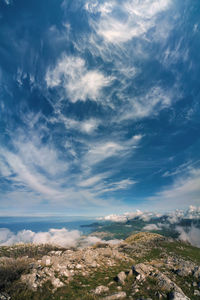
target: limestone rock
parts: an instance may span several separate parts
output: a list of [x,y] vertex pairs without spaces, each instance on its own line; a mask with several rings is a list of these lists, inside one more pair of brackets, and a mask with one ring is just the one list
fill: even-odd
[[195,278],[200,279],[200,266],[196,266],[194,269],[194,274],[193,274]]
[[49,256],[43,256],[42,260],[42,264],[46,266],[50,266],[51,264],[51,257]]
[[176,292],[172,292],[170,293],[168,298],[170,299],[168,300],[190,300],[190,298],[189,298],[182,293]]
[[116,293],[109,296],[103,298],[103,300],[114,300],[121,299],[125,299],[127,295],[126,294],[126,293],[122,291],[117,293]]
[[64,286],[64,283],[58,278],[53,278],[52,277],[51,282],[54,287],[55,289],[56,287],[56,289]]
[[162,289],[171,292],[169,291],[174,291],[184,295],[184,294],[181,289],[181,288],[177,286],[174,282],[165,275],[163,273],[159,272],[158,273],[157,275],[156,273],[156,278],[158,282],[158,286]]
[[194,290],[194,296],[199,296],[200,298],[200,291],[198,290]]
[[1,292],[0,295],[0,300],[11,300],[11,298],[7,293],[3,292]]
[[94,291],[95,296],[96,295],[100,295],[101,294],[109,291],[109,288],[105,286],[102,285],[97,287],[96,288]]
[[122,284],[126,283],[125,282],[126,277],[127,277],[124,271],[121,271],[117,276],[117,281]]

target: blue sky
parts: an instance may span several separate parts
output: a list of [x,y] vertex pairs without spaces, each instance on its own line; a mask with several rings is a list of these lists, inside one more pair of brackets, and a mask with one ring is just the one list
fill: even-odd
[[183,208],[200,203],[200,80],[200,1],[162,0],[115,0],[103,1],[89,0],[65,1],[57,0],[43,1],[35,0],[0,0],[0,7],[0,215],[99,215],[111,213],[121,213],[135,209],[168,211],[177,208]]

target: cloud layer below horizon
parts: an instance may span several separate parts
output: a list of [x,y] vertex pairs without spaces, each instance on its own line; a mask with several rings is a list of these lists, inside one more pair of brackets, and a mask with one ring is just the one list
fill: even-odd
[[[175,237],[175,234],[178,239],[187,242],[196,247],[200,247],[200,207],[191,206],[188,210],[177,210],[167,214],[157,214],[153,212],[145,212],[139,211],[127,213],[121,215],[112,215],[102,218],[98,218],[99,224],[101,227],[109,222],[113,222],[124,223],[124,226],[132,226],[129,221],[135,221],[135,225],[141,221],[143,221],[143,225],[139,231],[156,232],[165,235],[167,231],[170,232],[170,236]],[[21,230],[15,233],[7,228],[0,228],[0,246],[9,246],[17,244],[25,243],[38,245],[43,244],[47,244],[56,245],[62,247],[86,247],[101,242],[111,244],[116,244],[124,241],[116,239],[104,240],[98,237],[94,233],[91,235],[85,235],[79,230],[69,230],[64,227],[59,229],[50,228],[48,231],[41,231],[35,232],[31,230]],[[133,230],[135,230],[133,225]]]

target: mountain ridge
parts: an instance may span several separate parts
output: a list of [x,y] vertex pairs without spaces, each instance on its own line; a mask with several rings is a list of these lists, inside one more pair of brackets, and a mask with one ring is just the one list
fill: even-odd
[[108,300],[119,299],[199,299],[200,295],[200,249],[183,242],[154,233],[144,232],[131,235],[120,243],[115,245],[101,242],[96,243],[92,246],[84,247],[65,248],[49,245],[40,245],[26,244],[0,247],[0,300],[14,299],[18,300],[29,299],[73,299],[88,300],[104,299]]

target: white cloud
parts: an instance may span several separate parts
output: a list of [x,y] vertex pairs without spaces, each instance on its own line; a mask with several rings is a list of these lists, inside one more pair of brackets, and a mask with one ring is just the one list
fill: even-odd
[[0,158],[0,172],[1,176],[6,177],[10,177],[8,176],[12,175],[12,171],[11,171],[9,166],[4,160],[1,156]]
[[37,245],[42,244],[48,244],[55,245],[63,247],[87,246],[102,242],[109,244],[116,244],[121,242],[123,240],[116,240],[118,239],[106,241],[94,236],[82,236],[80,231],[76,230],[67,230],[66,228],[58,229],[50,229],[46,232],[34,232],[30,230],[24,230],[20,231],[15,234],[7,228],[0,228],[0,246],[9,246],[14,244],[25,243],[32,243]]
[[17,183],[25,185],[34,190],[43,194],[54,196],[55,196],[56,192],[56,191],[51,188],[46,186],[44,182],[44,178],[41,174],[37,173],[37,175],[32,172],[22,161],[20,157],[10,152],[6,151],[3,152],[4,156],[6,160],[6,162],[9,166],[10,170],[12,170],[13,180]]
[[152,231],[157,230],[155,231],[160,230],[162,229],[155,224],[149,224],[144,227],[143,228],[143,229],[148,231]]
[[105,183],[98,185],[94,188],[94,190],[96,193],[97,194],[102,194],[110,192],[112,192],[120,190],[127,190],[131,186],[137,183],[136,181],[128,179],[124,179],[119,181],[109,183]]
[[[24,211],[30,206],[36,208],[39,203],[48,202],[50,211],[56,207],[62,208],[82,206],[99,207],[108,206],[111,200],[104,200],[100,198],[103,193],[126,189],[137,182],[126,177],[121,180],[112,180],[112,172],[104,172],[94,173],[95,165],[107,158],[119,155],[123,155],[123,149],[127,153],[134,148],[143,137],[139,135],[135,135],[121,146],[119,142],[110,141],[105,143],[101,142],[96,144],[96,148],[93,143],[87,145],[84,137],[82,142],[84,150],[82,154],[78,153],[74,147],[74,141],[66,140],[66,153],[72,155],[64,161],[59,151],[52,145],[50,141],[43,143],[42,141],[47,129],[38,130],[35,124],[40,122],[38,117],[34,119],[28,117],[23,119],[27,126],[28,135],[18,129],[18,135],[12,136],[13,146],[13,151],[0,147],[0,158],[1,172],[6,179],[10,182],[10,189],[1,196],[1,207],[7,207],[7,200],[16,210],[20,209]],[[79,173],[71,171],[74,168],[79,168]],[[81,143],[78,137],[77,143]]]
[[144,227],[144,229],[149,230],[161,230],[163,226],[165,228],[166,228],[170,226],[170,224],[178,224],[182,220],[186,219],[195,220],[193,221],[200,219],[200,207],[191,206],[186,210],[180,210],[176,209],[175,211],[170,212],[166,212],[162,214],[160,213],[145,211],[147,212],[143,212],[139,210],[135,212],[127,212],[120,215],[113,214],[98,218],[100,220],[116,222],[125,222],[129,220],[138,219],[138,218],[144,221],[144,222],[148,222],[153,219],[157,220],[164,215],[166,219],[165,223],[158,222],[155,228],[155,224],[146,224],[148,225]]
[[1,246],[6,245],[8,246],[13,244],[22,243],[44,244],[50,244],[57,245],[65,247],[76,246],[81,236],[79,231],[78,230],[74,230],[70,231],[65,228],[59,229],[51,229],[47,232],[40,232],[36,233],[30,230],[24,230],[20,231],[16,234],[15,234],[8,229],[4,228],[0,228],[0,244]]
[[146,0],[142,1],[132,0],[124,0],[123,3],[115,1],[106,1],[102,4],[98,4],[95,0],[95,2],[87,3],[85,7],[90,13],[94,13],[98,12],[101,14],[98,21],[91,19],[91,24],[96,31],[98,35],[102,36],[106,41],[114,44],[123,43],[128,41],[135,37],[139,37],[144,35],[152,28],[156,25],[156,20],[160,13],[167,10],[169,8],[171,1],[169,0]]
[[97,219],[102,220],[116,222],[125,222],[127,221],[127,217],[123,215],[120,215],[113,214],[103,217]]
[[[164,18],[160,18],[160,13],[164,12],[171,7],[172,0],[146,0],[142,1],[132,0],[126,0],[122,2],[112,0],[103,2],[93,1],[86,2],[85,8],[88,12],[90,24],[93,29],[90,35],[82,36],[74,42],[74,45],[80,53],[85,53],[86,49],[90,51],[94,57],[101,57],[105,63],[112,63],[112,70],[115,79],[119,81],[118,85],[113,85],[112,87],[102,99],[104,105],[108,106],[116,112],[116,117],[112,121],[119,122],[128,119],[141,119],[150,116],[155,116],[163,109],[169,107],[173,102],[180,98],[180,94],[178,91],[178,86],[174,86],[170,90],[162,88],[158,82],[145,93],[140,93],[136,98],[127,92],[133,84],[134,77],[143,71],[137,65],[138,60],[150,58],[149,54],[144,45],[147,41],[151,44],[153,40],[165,43],[168,34],[173,26],[167,19],[166,14]],[[137,36],[137,40],[133,47],[127,47],[125,43],[133,38]],[[113,100],[113,96],[118,98],[122,105],[116,104]],[[104,40],[102,44],[102,36]]]
[[95,175],[97,176],[93,176],[87,179],[83,180],[79,183],[79,186],[83,187],[87,187],[92,186],[103,179],[105,177],[101,175]]
[[[141,119],[150,116],[155,116],[163,109],[168,107],[179,98],[178,86],[165,89],[161,87],[159,83],[155,83],[146,93],[142,93],[135,97],[127,92],[133,84],[134,77],[143,71],[138,66],[137,62],[143,59],[150,59],[149,53],[146,49],[146,43],[158,42],[165,43],[168,34],[174,25],[168,19],[170,13],[160,14],[172,8],[173,2],[170,0],[146,0],[142,1],[134,0],[126,0],[122,2],[113,0],[109,1],[87,1],[84,8],[88,11],[88,16],[92,30],[89,35],[82,36],[74,42],[74,45],[80,53],[84,53],[89,50],[94,57],[101,57],[105,63],[113,63],[112,71],[115,75],[115,79],[119,80],[118,85],[113,85],[106,95],[102,100],[104,104],[110,106],[116,113],[116,118],[113,118],[115,122],[121,122],[127,119]],[[129,41],[136,36],[134,47],[128,47],[124,43]],[[113,96],[118,98],[123,105],[115,104],[113,100]]]
[[99,100],[101,93],[102,88],[109,85],[112,79],[108,77],[104,76],[104,74],[97,70],[88,70],[86,66],[85,61],[81,58],[71,56],[67,56],[63,55],[63,57],[59,60],[54,68],[49,68],[46,74],[46,78],[47,86],[51,88],[58,87],[63,87],[66,92],[67,97],[69,98],[71,102],[77,102],[78,100],[85,101],[88,99],[95,100]]
[[99,120],[92,118],[87,120],[79,121],[69,118],[68,118],[64,116],[60,113],[57,119],[52,122],[57,122],[62,121],[67,129],[74,129],[87,134],[91,134],[92,133],[97,129],[100,122]]
[[138,145],[143,136],[141,135],[134,135],[133,137],[128,140],[124,141],[111,141],[113,140],[107,141],[102,141],[93,145],[94,144],[90,145],[88,151],[85,155],[84,159],[88,166],[94,165],[108,158],[118,156],[116,157],[121,157],[126,156],[131,150],[132,152],[135,147],[136,149]]
[[101,243],[115,245],[120,243],[124,241],[122,240],[116,239],[105,241],[107,240],[102,240],[101,238],[94,236],[89,236],[85,238],[82,241],[82,245],[88,246],[93,245],[97,243]]
[[168,222],[171,224],[175,224],[179,222],[183,219],[188,219],[193,220],[200,219],[200,207],[195,207],[197,206],[190,205],[190,207],[186,210],[181,210],[177,209],[174,211],[170,213],[168,213]]
[[93,164],[97,163],[105,159],[113,156],[118,154],[118,153],[124,149],[123,146],[118,143],[110,141],[111,142],[102,143],[92,147],[93,148],[90,148],[87,154],[86,158],[88,161],[89,162]]
[[129,99],[128,108],[128,110],[126,106],[126,110],[122,113],[120,120],[131,119],[135,119],[142,118],[158,114],[161,110],[170,106],[173,99],[171,94],[167,91],[163,90],[160,86],[155,86],[149,91],[144,95],[138,96],[137,98]]
[[27,137],[23,132],[19,131],[17,136],[13,137],[13,145],[15,149],[13,152],[4,148],[0,147],[0,162],[2,166],[1,173],[3,172],[5,178],[12,180],[14,186],[22,191],[22,190],[26,189],[26,191],[35,191],[35,193],[39,193],[43,196],[53,198],[53,197],[58,198],[62,197],[58,184],[59,183],[55,181],[55,177],[57,179],[66,172],[68,168],[68,164],[62,161],[58,158],[57,151],[53,147],[48,144],[42,144],[40,138],[41,132],[36,132],[33,128],[32,130],[32,125],[29,124],[31,128],[29,133],[30,133],[31,138],[27,138]]
[[135,211],[137,212],[127,212],[123,214],[119,215],[114,214],[108,215],[104,217],[99,218],[99,220],[102,220],[116,222],[127,222],[125,221],[130,220],[136,218],[142,218],[145,213],[144,213],[139,210]]
[[196,227],[192,226],[189,230],[184,229],[183,227],[177,226],[176,229],[179,233],[179,239],[183,241],[188,242],[192,245],[195,246],[200,247],[200,229]]

